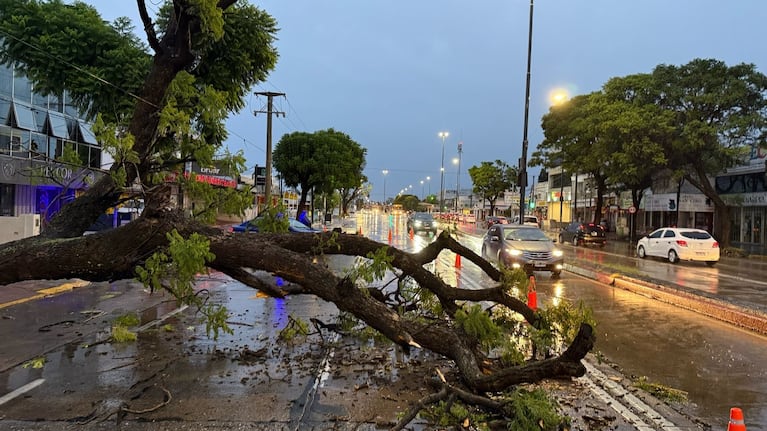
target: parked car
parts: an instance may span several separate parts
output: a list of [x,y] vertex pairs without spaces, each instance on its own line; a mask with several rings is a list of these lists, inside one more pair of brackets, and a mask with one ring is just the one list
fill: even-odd
[[563,269],[563,252],[555,245],[555,241],[547,237],[541,229],[533,226],[508,224],[499,224],[490,227],[484,237],[481,250],[482,257],[491,261],[496,261],[500,264],[514,268],[521,268],[530,275],[535,271],[550,271],[552,278],[559,278]]
[[671,263],[676,263],[681,260],[692,261],[701,261],[712,267],[719,261],[720,255],[719,243],[705,230],[692,228],[660,228],[643,237],[638,241],[636,249],[637,255],[641,258],[652,256],[666,258]]
[[559,243],[563,243],[567,242],[571,243],[575,246],[592,244],[604,247],[607,241],[606,234],[604,227],[599,224],[590,223],[572,222],[558,234]]
[[[300,233],[317,233],[321,231],[305,225],[297,220],[289,217],[288,222],[289,222],[288,229],[289,232]],[[230,232],[258,232],[258,228],[257,224],[258,216],[256,218],[231,227]]]
[[[541,226],[537,217],[538,216],[532,216],[526,215],[525,217],[524,215],[524,220],[523,224],[526,225],[538,227],[540,228]],[[512,222],[512,224],[520,224],[519,221],[519,216],[515,216]]]
[[508,220],[506,217],[498,216],[491,216],[486,218],[485,223],[487,228],[497,224],[508,224]]
[[438,225],[437,221],[433,218],[432,214],[423,212],[415,212],[408,215],[407,222],[407,229],[409,233],[412,229],[413,233],[426,232],[436,236],[437,230]]

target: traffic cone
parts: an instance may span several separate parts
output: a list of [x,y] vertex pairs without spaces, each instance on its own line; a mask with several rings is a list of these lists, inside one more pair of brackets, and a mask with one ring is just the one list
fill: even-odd
[[461,258],[460,254],[456,253],[455,262],[455,266],[456,268],[460,268],[461,266]]
[[362,230],[362,229],[360,226],[358,230],[358,235],[362,236],[363,235]]
[[414,230],[411,228],[409,232],[409,235],[410,239],[414,239]]
[[529,280],[528,289],[528,307],[535,311],[537,308],[537,298],[536,285],[534,276],[530,276]]
[[743,413],[741,409],[736,407],[732,407],[730,411],[730,417],[728,426],[727,431],[746,431]]
[[388,231],[388,242],[391,243],[392,241],[392,232],[390,228]]

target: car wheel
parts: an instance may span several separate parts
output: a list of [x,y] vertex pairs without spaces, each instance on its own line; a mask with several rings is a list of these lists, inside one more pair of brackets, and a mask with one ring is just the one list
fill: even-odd
[[577,247],[579,244],[578,237],[576,236],[574,236],[572,240],[572,242],[573,246]]
[[481,256],[483,259],[487,259],[486,252],[486,247],[484,244],[481,249]]
[[563,241],[563,236],[561,233],[558,238],[559,243],[561,244],[565,241]]
[[646,252],[644,246],[642,246],[640,245],[637,249],[637,254],[639,257],[643,259],[647,257]]
[[668,251],[668,261],[673,264],[677,263],[679,260],[677,253],[673,249]]
[[707,261],[706,264],[707,265],[710,267],[716,266],[714,265],[718,262],[716,261]]

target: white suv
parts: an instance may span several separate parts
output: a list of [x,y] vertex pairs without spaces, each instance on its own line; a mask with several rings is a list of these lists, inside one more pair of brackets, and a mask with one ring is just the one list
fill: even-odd
[[[524,225],[525,225],[533,226],[541,228],[537,217],[535,216],[531,216],[527,215],[525,216],[524,217]],[[519,216],[516,216],[513,220],[511,224],[519,224]]]

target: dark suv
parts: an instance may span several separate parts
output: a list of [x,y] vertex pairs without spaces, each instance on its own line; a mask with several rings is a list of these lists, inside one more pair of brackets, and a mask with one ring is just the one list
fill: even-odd
[[413,233],[426,232],[436,235],[437,231],[437,222],[430,213],[416,212],[409,215],[407,219],[407,229],[409,233],[412,229]]
[[606,243],[606,233],[602,225],[590,223],[572,222],[565,229],[560,232],[558,238],[560,243],[569,242],[575,246],[593,244],[603,247]]

